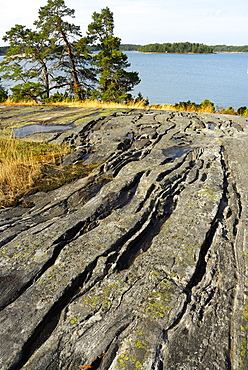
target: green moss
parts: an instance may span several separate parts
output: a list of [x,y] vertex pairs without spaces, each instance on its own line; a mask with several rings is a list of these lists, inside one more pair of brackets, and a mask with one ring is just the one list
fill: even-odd
[[[87,176],[96,168],[100,166],[104,162],[88,165],[84,165],[84,161],[81,161],[76,164],[65,166],[53,164],[44,164],[42,171],[42,175],[35,183],[30,190],[30,193],[40,191],[47,192],[58,188],[65,184],[73,181]],[[99,184],[104,184],[110,182],[114,178],[106,175],[99,178],[98,180]]]

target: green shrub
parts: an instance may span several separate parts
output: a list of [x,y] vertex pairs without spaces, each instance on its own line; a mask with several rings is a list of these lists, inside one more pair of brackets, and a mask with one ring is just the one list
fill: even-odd
[[0,85],[0,103],[4,102],[8,97],[8,94],[6,90]]

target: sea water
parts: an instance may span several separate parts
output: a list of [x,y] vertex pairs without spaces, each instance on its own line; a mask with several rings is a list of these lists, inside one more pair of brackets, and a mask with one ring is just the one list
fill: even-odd
[[[136,97],[140,91],[144,98],[148,97],[150,104],[173,104],[189,100],[198,104],[207,99],[215,103],[215,106],[221,108],[227,108],[231,106],[236,109],[242,106],[248,106],[248,53],[228,53],[206,54],[157,54],[141,53],[133,51],[126,53],[131,64],[130,71],[137,71],[142,82],[135,87],[132,93]],[[10,88],[11,82],[0,81],[5,87]],[[0,61],[4,59],[0,56]]]
[[150,104],[173,104],[189,100],[198,104],[207,99],[215,103],[215,106],[227,108],[230,106],[237,108],[243,106],[248,106],[248,53],[228,53],[206,54],[147,54],[136,52],[126,52],[128,59],[131,64],[130,70],[139,72],[141,83],[135,87],[134,92],[136,96],[140,91],[144,98],[148,97]]

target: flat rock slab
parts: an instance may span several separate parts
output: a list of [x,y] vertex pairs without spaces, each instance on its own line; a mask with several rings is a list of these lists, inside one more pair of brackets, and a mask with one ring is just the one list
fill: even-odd
[[132,110],[109,112],[90,112],[81,108],[54,108],[44,107],[12,108],[1,108],[0,116],[2,127],[47,120],[51,124],[74,124],[69,131],[58,132],[42,138],[39,134],[32,135],[32,140],[47,140],[59,144],[67,142],[75,148],[73,153],[64,158],[64,163],[69,164],[84,160],[86,164],[98,164],[90,175],[49,192],[33,194],[26,199],[27,208],[20,206],[0,210],[0,309],[0,369],[50,370],[65,369],[135,370],[248,369],[248,248],[247,244],[248,134],[248,118],[214,114],[202,114],[166,111]]

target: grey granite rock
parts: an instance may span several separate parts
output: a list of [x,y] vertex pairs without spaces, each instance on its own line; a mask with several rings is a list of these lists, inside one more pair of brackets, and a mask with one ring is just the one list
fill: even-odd
[[[86,368],[105,370],[153,370],[246,369],[248,365],[247,345],[248,333],[248,282],[247,209],[248,169],[247,162],[248,118],[223,115],[165,111],[131,110],[103,116],[83,117],[83,109],[58,109],[54,112],[44,106],[45,114],[56,118],[56,122],[71,123],[80,120],[79,124],[69,131],[53,134],[48,140],[58,143],[68,142],[75,147],[74,153],[63,160],[66,165],[83,159],[86,164],[99,164],[90,175],[49,192],[33,194],[26,199],[29,208],[11,207],[0,211],[0,290],[0,334],[0,369],[50,370],[65,369],[74,370]],[[20,108],[1,110],[2,123],[22,116]],[[41,109],[31,108],[24,114],[31,120],[38,116],[42,120]],[[108,178],[108,184],[102,181],[103,177]]]

